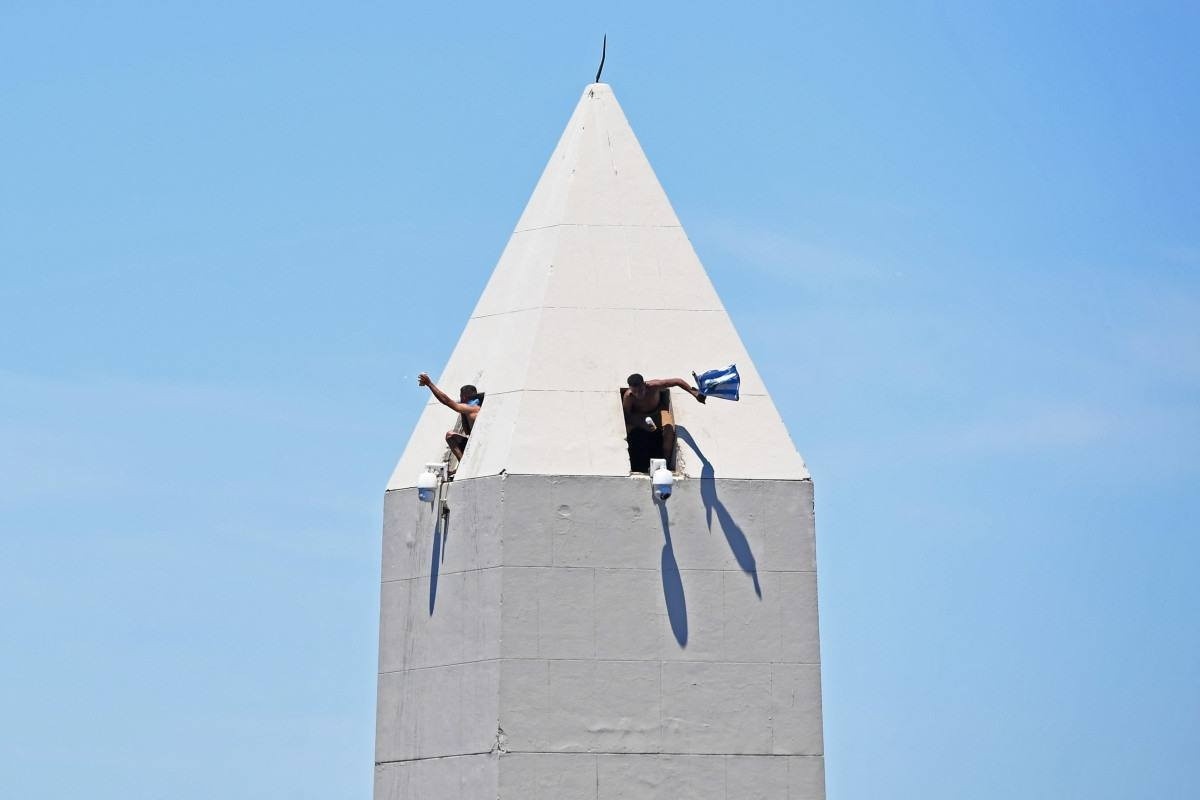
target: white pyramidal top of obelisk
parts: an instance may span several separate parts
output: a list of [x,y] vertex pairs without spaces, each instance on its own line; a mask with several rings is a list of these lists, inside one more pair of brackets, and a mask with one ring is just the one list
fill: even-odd
[[[678,470],[683,476],[799,480],[810,477],[766,389],[608,84],[587,85],[437,384],[453,395],[461,384],[474,384],[487,395],[457,477],[461,479],[501,474],[619,476],[631,473],[619,392],[629,374],[637,372],[649,378],[691,377],[690,373],[737,364],[742,378],[740,402],[712,398],[703,406],[682,392],[673,391],[672,404],[677,424],[706,445],[701,456],[680,437]],[[412,487],[424,463],[441,460],[445,450],[444,432],[454,427],[455,414],[430,398],[389,483],[388,490]]]

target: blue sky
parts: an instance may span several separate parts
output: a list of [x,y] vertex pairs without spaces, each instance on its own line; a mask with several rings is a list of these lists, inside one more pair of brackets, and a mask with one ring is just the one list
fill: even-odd
[[442,366],[582,88],[593,76],[602,32],[610,37],[606,73],[816,478],[828,787],[831,800],[1200,797],[1200,540],[1200,56],[1200,10],[1193,4],[1004,3],[986,10],[965,4],[497,4],[64,3],[7,1],[0,6],[0,713],[0,783],[13,798],[364,798],[370,796],[382,487],[424,399],[412,376]]

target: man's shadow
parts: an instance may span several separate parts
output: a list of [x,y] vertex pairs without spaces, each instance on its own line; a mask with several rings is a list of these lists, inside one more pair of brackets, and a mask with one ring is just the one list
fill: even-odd
[[434,504],[435,521],[432,538],[433,542],[429,588],[428,610],[431,617],[434,613],[436,602],[438,580],[441,564],[444,559],[444,550],[445,544],[448,539],[449,515],[440,513],[440,502]]
[[673,550],[666,507],[662,501],[657,501],[664,537],[664,544],[661,555],[660,565],[665,604],[671,629],[676,640],[681,647],[686,647],[688,639],[688,627],[686,601],[680,572]]
[[715,513],[728,544],[740,568],[751,577],[756,595],[762,597],[761,587],[758,579],[756,561],[746,536],[717,495],[714,468],[685,426],[676,425],[676,436],[687,444],[700,459],[702,463],[700,492],[706,513],[706,524],[711,532],[712,517]]

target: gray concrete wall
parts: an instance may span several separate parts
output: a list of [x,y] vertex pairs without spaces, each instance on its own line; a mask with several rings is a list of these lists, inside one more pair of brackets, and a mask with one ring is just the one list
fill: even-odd
[[561,477],[504,475],[453,482],[448,489],[450,520],[443,526],[411,490],[389,492],[385,501],[376,800],[495,797],[507,800],[598,798],[824,798],[812,487],[811,481],[681,480],[665,507],[652,501],[649,480],[643,477]]

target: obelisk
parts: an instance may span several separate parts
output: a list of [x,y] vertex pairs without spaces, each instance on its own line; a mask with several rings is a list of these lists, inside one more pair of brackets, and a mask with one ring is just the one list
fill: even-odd
[[[388,485],[385,495],[375,800],[683,800],[817,800],[824,797],[821,701],[812,483],[807,469],[608,84],[587,85],[438,382],[453,394],[460,384],[476,384],[486,397],[453,481],[439,481],[435,502],[421,502],[415,487],[426,466],[448,460],[445,436],[456,414],[430,398]],[[627,376],[674,377],[736,363],[742,379],[740,400],[699,402],[681,390],[670,390],[678,443],[673,497],[657,500],[647,474],[632,473],[620,392]]]

